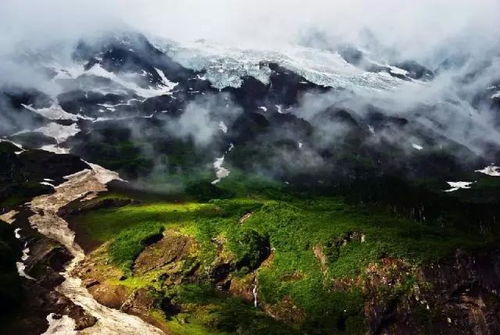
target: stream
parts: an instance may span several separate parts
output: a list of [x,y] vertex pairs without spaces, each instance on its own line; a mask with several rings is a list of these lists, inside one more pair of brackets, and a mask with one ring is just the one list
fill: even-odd
[[44,235],[64,245],[74,257],[63,273],[65,280],[56,290],[70,299],[77,305],[81,306],[84,310],[98,319],[97,323],[93,326],[79,331],[75,331],[75,321],[67,316],[56,318],[52,314],[47,317],[50,326],[43,335],[70,335],[74,334],[83,335],[97,334],[102,335],[160,335],[165,333],[139,318],[114,309],[103,306],[97,302],[82,284],[81,280],[72,274],[73,270],[85,256],[83,250],[75,241],[75,234],[70,229],[67,222],[57,215],[59,209],[71,202],[81,198],[85,200],[95,198],[99,192],[107,191],[106,184],[115,179],[119,179],[117,174],[94,164],[88,164],[93,168],[65,177],[67,181],[55,188],[55,193],[34,198],[30,203],[30,207],[34,214],[29,219],[32,226]]

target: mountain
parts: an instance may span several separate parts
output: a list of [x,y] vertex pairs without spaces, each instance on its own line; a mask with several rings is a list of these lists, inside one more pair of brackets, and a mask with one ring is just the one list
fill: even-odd
[[0,85],[0,246],[4,251],[2,285],[13,289],[0,291],[4,333],[55,334],[77,331],[88,334],[141,333],[192,334],[337,334],[493,334],[500,332],[499,229],[500,191],[498,182],[500,83],[493,62],[450,57],[433,66],[351,45],[298,45],[285,50],[237,49],[202,41],[178,43],[127,31],[83,39],[69,45],[17,51],[16,66],[32,72],[32,78],[13,78]]

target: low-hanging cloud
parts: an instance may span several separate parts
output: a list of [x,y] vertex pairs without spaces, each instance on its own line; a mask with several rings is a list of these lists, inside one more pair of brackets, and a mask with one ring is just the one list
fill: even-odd
[[179,117],[170,121],[167,126],[169,132],[179,137],[188,139],[191,138],[198,147],[203,147],[211,144],[218,135],[227,132],[227,127],[231,125],[242,112],[241,108],[233,103],[228,94],[213,95],[201,96],[186,105],[185,110]]
[[[432,81],[424,82],[413,81],[404,83],[393,90],[351,91],[338,91],[319,94],[314,92],[305,94],[300,100],[298,107],[292,113],[313,123],[315,122],[315,116],[331,106],[340,109],[346,109],[353,115],[365,120],[368,114],[375,109],[383,111],[385,115],[408,119],[411,123],[409,127],[414,131],[418,129],[428,129],[437,136],[442,136],[450,140],[463,145],[476,154],[480,155],[487,155],[491,144],[500,143],[500,133],[494,110],[490,110],[491,93],[487,93],[481,104],[474,104],[475,99],[480,95],[486,93],[491,85],[499,79],[500,67],[500,60],[499,56],[486,55],[480,58],[471,58],[463,65],[449,69],[441,69]],[[320,139],[328,146],[339,137],[339,123],[322,121],[315,125],[318,129],[323,129],[323,135]],[[407,142],[406,145],[419,142],[418,138],[412,138],[408,132],[397,133],[386,130],[375,135],[391,142],[401,144]]]
[[439,51],[441,47],[461,49],[465,47],[472,51],[482,48],[496,40],[500,31],[500,2],[493,0],[474,1],[470,0],[423,0],[419,1],[401,0],[341,0],[329,2],[321,0],[311,0],[306,3],[299,0],[248,1],[242,0],[186,0],[182,1],[168,0],[150,0],[146,1],[132,0],[89,0],[82,2],[58,0],[37,1],[33,0],[2,0],[0,4],[0,54],[22,43],[45,45],[49,42],[80,37],[112,29],[130,27],[166,38],[181,40],[207,39],[237,47],[249,45],[274,48],[299,41],[311,30],[325,35],[330,43],[355,42],[365,35],[359,34],[367,29],[384,45],[397,48],[402,55],[424,58]]

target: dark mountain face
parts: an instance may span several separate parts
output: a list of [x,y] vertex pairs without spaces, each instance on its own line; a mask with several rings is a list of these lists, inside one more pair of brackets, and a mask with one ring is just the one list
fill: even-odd
[[36,108],[41,108],[48,107],[50,100],[46,95],[39,91],[35,90],[26,90],[15,87],[4,87],[0,95],[0,105],[2,121],[0,125],[0,134],[5,135],[14,133],[32,127],[39,127],[45,124],[48,121],[40,115],[33,113],[24,107],[30,105]]
[[[2,163],[0,169],[0,203],[2,203],[10,198],[21,203],[37,195],[50,192],[51,187],[43,184],[44,181],[50,180],[51,184],[56,185],[65,181],[63,177],[80,171],[89,167],[80,158],[70,155],[60,155],[41,150],[35,150],[23,151],[18,147],[8,142],[0,142],[0,160]],[[0,211],[3,212],[5,208],[1,207]]]
[[[225,157],[225,165],[236,167],[248,173],[263,173],[287,180],[304,178],[335,182],[340,178],[357,178],[355,171],[362,171],[366,179],[370,176],[397,175],[403,178],[450,178],[452,174],[468,173],[485,164],[485,155],[447,136],[446,125],[430,127],[426,109],[411,113],[403,110],[399,113],[364,103],[348,107],[341,97],[352,88],[336,89],[313,82],[298,71],[264,59],[256,65],[256,71],[267,71],[266,81],[248,74],[240,77],[241,84],[217,89],[208,78],[210,68],[190,69],[177,60],[169,48],[161,50],[142,35],[121,33],[95,41],[79,41],[71,55],[75,69],[52,69],[52,81],[60,86],[60,92],[52,97],[34,89],[4,88],[1,96],[3,124],[0,128],[1,134],[33,147],[57,145],[88,160],[97,159],[103,165],[116,169],[132,179],[152,174],[158,162],[176,162],[166,170],[204,173],[212,169],[211,162],[227,150],[231,143],[234,147]],[[390,74],[395,82],[416,84],[433,81],[435,73],[412,60],[382,66],[376,64],[354,46],[340,49],[340,56],[360,70],[385,78],[384,73]],[[487,106],[495,121],[498,110],[493,84],[476,97],[475,106]],[[72,133],[52,141],[48,125],[56,124]],[[329,96],[333,102],[325,102],[313,107],[304,106],[303,99],[307,95],[317,96],[317,102]],[[172,145],[180,145],[191,153],[180,158]],[[221,74],[232,69],[220,68]],[[291,158],[295,167],[289,168]],[[29,131],[21,136],[18,131]],[[488,158],[496,155],[489,151]],[[436,105],[429,108],[436,112]]]

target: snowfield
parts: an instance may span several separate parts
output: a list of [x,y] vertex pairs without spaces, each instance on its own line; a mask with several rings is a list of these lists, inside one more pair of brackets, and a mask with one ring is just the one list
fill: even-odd
[[[387,72],[374,73],[361,70],[345,61],[338,53],[305,47],[295,46],[291,47],[284,52],[264,50],[254,50],[236,49],[207,43],[202,41],[180,45],[165,44],[165,42],[157,42],[157,45],[164,45],[162,49],[183,66],[199,71],[205,70],[207,78],[215,88],[222,89],[226,87],[240,87],[242,83],[242,77],[251,76],[268,85],[271,70],[266,63],[276,63],[302,76],[313,83],[327,87],[381,91],[395,89],[406,81],[393,77]],[[392,66],[391,72],[399,74],[407,73],[403,70]]]

